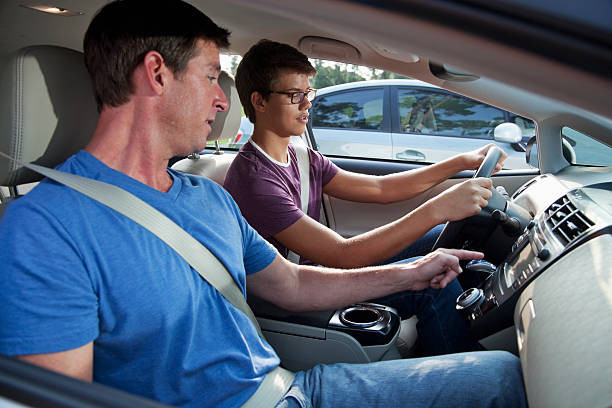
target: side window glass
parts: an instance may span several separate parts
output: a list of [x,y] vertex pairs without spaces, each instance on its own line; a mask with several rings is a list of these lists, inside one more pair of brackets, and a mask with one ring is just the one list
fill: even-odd
[[535,135],[535,124],[532,120],[519,116],[511,116],[511,122],[517,124],[521,130],[523,138],[530,138]]
[[420,133],[436,135],[465,137],[485,139],[492,139],[494,127],[505,121],[503,111],[494,107],[484,104],[462,96],[416,88],[417,89],[400,89],[398,90],[400,122],[400,130],[405,133]]
[[384,90],[381,88],[375,89],[361,90],[346,92],[339,92],[326,95],[322,95],[316,98],[311,109],[313,127],[326,128],[337,128],[371,130],[381,130],[383,126],[383,104]]
[[562,150],[565,157],[570,163],[575,165],[598,166],[612,166],[612,147],[606,145],[592,138],[585,134],[568,127],[563,127],[561,132],[562,138]]

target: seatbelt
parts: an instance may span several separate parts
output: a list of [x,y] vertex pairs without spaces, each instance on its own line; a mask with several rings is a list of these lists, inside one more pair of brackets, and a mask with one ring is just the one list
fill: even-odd
[[[300,182],[300,190],[301,211],[307,216],[309,200],[309,172],[310,174],[309,156],[307,147],[301,144],[293,144],[294,149],[296,154],[296,158],[299,172]],[[289,250],[287,257],[288,260],[299,265],[300,256],[294,252]]]
[[[265,340],[264,336],[258,323],[244,296],[231,275],[220,261],[201,243],[166,216],[141,199],[121,188],[104,182],[20,161],[0,152],[0,155],[14,161],[55,181],[73,189],[101,203],[133,220],[154,234],[183,257],[192,268],[205,280],[219,292],[235,307],[246,315],[255,327],[260,337]],[[287,391],[292,384],[295,374],[278,366],[267,374],[256,391],[243,406],[247,408],[268,407],[274,407]]]

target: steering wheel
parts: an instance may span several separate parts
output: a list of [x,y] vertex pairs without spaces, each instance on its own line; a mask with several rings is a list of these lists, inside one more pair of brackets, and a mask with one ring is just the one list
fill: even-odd
[[[456,241],[460,232],[466,224],[475,221],[475,217],[480,217],[480,214],[460,220],[447,222],[443,230],[434,245],[432,250],[439,248],[453,248],[457,246]],[[473,178],[483,177],[487,178],[491,176],[499,159],[503,153],[501,149],[495,146],[489,149],[483,161],[475,173]],[[498,204],[500,197],[505,203],[505,199],[501,198],[501,196],[494,187],[492,191],[493,196],[489,201],[487,206],[483,210],[490,212],[498,206],[491,206],[493,200]]]

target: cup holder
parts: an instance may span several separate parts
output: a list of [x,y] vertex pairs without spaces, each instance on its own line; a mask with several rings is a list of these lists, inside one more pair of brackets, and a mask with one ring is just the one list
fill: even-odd
[[352,305],[336,310],[330,319],[328,325],[329,329],[341,332],[350,335],[363,346],[376,346],[388,344],[399,332],[400,320],[396,310],[387,306],[369,302],[365,302]]
[[372,327],[383,320],[383,313],[379,310],[371,307],[363,306],[352,306],[342,311],[339,317],[344,324],[350,327],[358,327],[363,328]]

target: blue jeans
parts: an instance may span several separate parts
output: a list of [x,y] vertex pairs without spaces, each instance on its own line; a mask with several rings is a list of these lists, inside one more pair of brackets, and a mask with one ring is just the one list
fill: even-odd
[[298,372],[290,389],[282,400],[277,404],[277,408],[346,407],[468,407],[472,408],[485,407],[525,407],[526,403],[519,358],[505,351],[484,351],[414,359],[391,360],[367,364],[348,364],[318,365],[307,371]]
[[[482,349],[470,331],[466,321],[455,308],[457,297],[464,291],[458,281],[454,280],[446,288],[437,290],[429,288],[421,291],[408,291],[400,292],[372,300],[372,302],[386,305],[395,308],[398,312],[401,320],[416,315],[418,319],[417,327],[418,335],[418,349],[421,355],[435,355],[477,350]],[[442,225],[434,228],[399,254],[383,263],[385,264],[395,262],[410,262],[430,252],[443,227]]]
[[384,265],[399,262],[404,262],[410,258],[423,256],[432,251],[433,246],[442,231],[444,227],[444,223],[433,228],[412,244],[394,256],[380,263],[379,265]]

